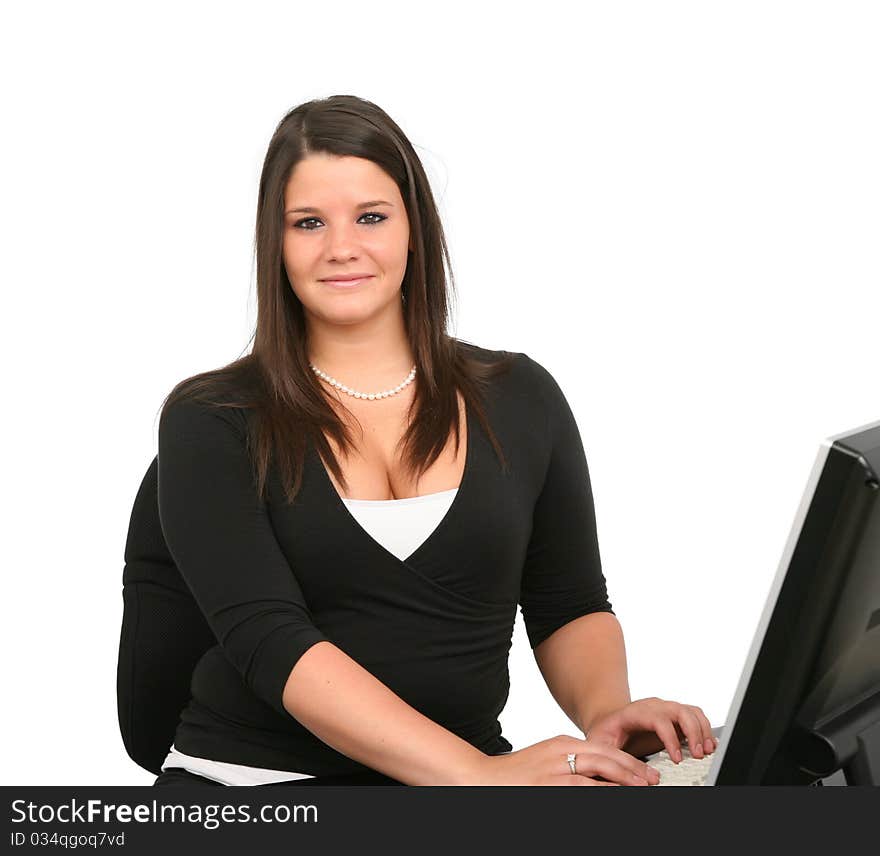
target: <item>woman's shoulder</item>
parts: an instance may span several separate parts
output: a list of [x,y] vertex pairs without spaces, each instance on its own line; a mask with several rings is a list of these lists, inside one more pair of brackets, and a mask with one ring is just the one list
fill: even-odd
[[501,349],[490,349],[462,339],[454,339],[458,353],[470,361],[486,366],[495,366],[506,371],[520,369],[529,359],[524,353]]
[[167,395],[162,405],[159,426],[160,433],[176,432],[213,431],[231,432],[243,440],[247,431],[248,413],[252,405],[252,396],[239,385],[214,379],[208,383],[204,382],[209,373],[186,378],[177,383]]
[[540,362],[530,355],[524,352],[500,349],[490,349],[457,339],[458,346],[462,351],[481,363],[503,365],[506,370],[504,374],[515,387],[520,387],[532,392],[538,392],[543,396],[553,395],[559,389],[553,374]]

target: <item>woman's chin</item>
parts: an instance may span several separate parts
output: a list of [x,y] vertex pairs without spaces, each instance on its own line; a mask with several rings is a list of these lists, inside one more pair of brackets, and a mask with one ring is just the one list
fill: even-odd
[[372,300],[354,301],[356,300],[346,301],[346,305],[342,305],[341,301],[335,305],[331,302],[323,302],[318,310],[318,314],[325,322],[343,325],[354,325],[378,319],[387,313],[401,311],[400,299],[378,303]]

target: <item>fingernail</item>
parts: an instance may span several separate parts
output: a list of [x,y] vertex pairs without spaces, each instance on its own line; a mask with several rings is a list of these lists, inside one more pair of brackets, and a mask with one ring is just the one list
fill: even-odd
[[699,758],[703,756],[703,746],[701,742],[696,742],[693,748],[692,753],[694,757]]
[[705,747],[706,752],[712,752],[714,748],[714,744],[711,738],[707,738],[705,741]]

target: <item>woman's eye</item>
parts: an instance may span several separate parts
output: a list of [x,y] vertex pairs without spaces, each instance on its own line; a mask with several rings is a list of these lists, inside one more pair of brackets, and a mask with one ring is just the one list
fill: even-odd
[[[308,231],[313,230],[318,227],[304,225],[313,222],[319,223],[321,222],[318,218],[310,217],[297,221],[294,225],[295,228],[299,228]],[[371,217],[379,219],[369,221],[366,225],[374,225],[386,219],[386,216],[376,212],[367,212],[360,216],[362,217]]]

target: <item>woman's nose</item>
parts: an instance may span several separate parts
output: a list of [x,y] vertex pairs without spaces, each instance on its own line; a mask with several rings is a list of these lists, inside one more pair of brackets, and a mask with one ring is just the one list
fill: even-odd
[[327,232],[327,247],[328,251],[333,257],[340,258],[347,258],[357,254],[358,248],[357,236],[354,227],[343,226],[330,227]]

